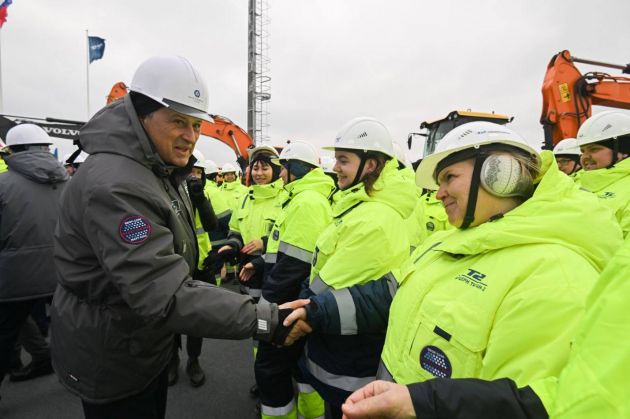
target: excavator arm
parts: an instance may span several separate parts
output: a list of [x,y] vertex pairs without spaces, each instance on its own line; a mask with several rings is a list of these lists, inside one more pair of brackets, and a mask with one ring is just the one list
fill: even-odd
[[630,77],[615,76],[600,72],[590,72],[583,75],[573,63],[582,63],[618,69],[625,73],[630,75],[630,65],[618,65],[573,57],[567,49],[553,56],[547,67],[542,89],[543,104],[540,122],[543,126],[545,137],[545,148],[550,149],[558,142],[565,138],[575,138],[581,124],[592,114],[592,105],[597,105],[623,109],[630,109]]
[[[254,145],[252,138],[244,130],[227,118],[219,115],[211,115],[213,122],[209,122],[203,121],[201,128],[201,134],[223,142],[233,150],[237,156],[237,160],[241,167],[245,167],[248,156],[248,148]],[[112,88],[107,98],[107,104],[123,97],[128,93],[128,87],[122,82],[117,82]]]

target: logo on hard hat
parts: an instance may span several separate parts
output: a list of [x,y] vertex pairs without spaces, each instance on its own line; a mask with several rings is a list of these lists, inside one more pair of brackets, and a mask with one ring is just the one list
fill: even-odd
[[199,98],[201,95],[200,91],[199,90],[195,90],[194,93],[195,97]]

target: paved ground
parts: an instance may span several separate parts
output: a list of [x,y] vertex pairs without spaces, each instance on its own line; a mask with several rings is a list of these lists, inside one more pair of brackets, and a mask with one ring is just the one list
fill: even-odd
[[[206,372],[207,380],[202,387],[192,388],[183,369],[186,359],[185,350],[183,356],[178,383],[169,389],[167,409],[167,419],[207,419],[256,418],[255,407],[255,400],[249,396],[249,389],[254,382],[252,349],[251,340],[235,341],[227,341],[204,339],[200,363]],[[26,382],[16,383],[9,382],[7,377],[0,387],[0,419],[81,419],[83,416],[79,400],[65,389],[58,381],[55,374]]]

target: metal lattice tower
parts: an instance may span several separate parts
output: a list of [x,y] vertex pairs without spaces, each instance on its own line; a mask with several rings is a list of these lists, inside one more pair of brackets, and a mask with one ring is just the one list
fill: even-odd
[[248,51],[248,106],[247,131],[256,144],[260,144],[271,141],[268,136],[269,118],[268,104],[271,97],[270,89],[271,85],[269,49],[269,34],[268,30],[269,20],[268,14],[269,10],[268,0],[249,0]]

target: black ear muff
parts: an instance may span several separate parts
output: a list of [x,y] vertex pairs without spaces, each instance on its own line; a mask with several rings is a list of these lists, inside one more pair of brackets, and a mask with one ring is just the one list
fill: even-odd
[[529,197],[533,189],[533,181],[529,171],[515,158],[508,154],[501,153],[488,156],[483,163],[480,175],[480,182],[483,188],[489,193],[498,197]]

